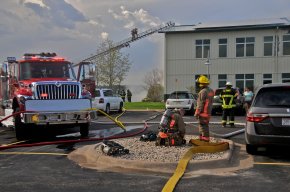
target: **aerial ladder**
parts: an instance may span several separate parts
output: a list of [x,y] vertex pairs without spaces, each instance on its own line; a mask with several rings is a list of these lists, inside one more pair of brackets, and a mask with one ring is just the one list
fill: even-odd
[[171,22],[167,22],[164,26],[164,24],[158,26],[145,31],[140,33],[137,32],[137,28],[132,29],[131,33],[132,35],[132,37],[127,38],[121,41],[114,44],[113,45],[113,46],[104,51],[97,51],[97,53],[96,54],[85,59],[80,62],[80,63],[85,62],[90,62],[94,61],[99,57],[103,56],[111,52],[112,51],[118,50],[122,48],[127,47],[133,42],[148,36],[155,33],[159,31],[168,29],[175,25],[176,24],[170,21]]
[[82,84],[86,86],[87,90],[89,90],[93,95],[94,97],[94,92],[96,85],[96,66],[97,60],[103,56],[110,53],[110,52],[120,50],[120,49],[125,47],[129,47],[131,43],[153,34],[159,31],[168,29],[174,26],[176,24],[170,21],[165,24],[163,24],[145,31],[140,33],[138,33],[137,28],[132,29],[131,33],[131,37],[125,39],[119,42],[113,44],[112,46],[105,50],[101,50],[96,52],[95,54],[84,59],[78,63],[73,66],[79,66],[78,78],[81,82]]

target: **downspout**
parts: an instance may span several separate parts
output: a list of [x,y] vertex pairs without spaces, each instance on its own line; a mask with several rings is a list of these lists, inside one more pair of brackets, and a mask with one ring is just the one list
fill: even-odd
[[278,56],[279,52],[278,54],[279,46],[279,28],[277,25],[275,32],[275,82],[277,83],[279,82],[278,71]]

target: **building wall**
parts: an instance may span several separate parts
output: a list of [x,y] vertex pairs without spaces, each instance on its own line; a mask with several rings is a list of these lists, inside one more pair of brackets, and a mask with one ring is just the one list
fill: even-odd
[[[227,80],[232,82],[235,87],[235,74],[255,74],[254,85],[256,87],[263,84],[263,74],[268,73],[272,74],[272,82],[281,82],[281,73],[290,73],[290,56],[282,56],[282,35],[288,33],[288,30],[264,29],[259,30],[234,31],[217,32],[191,33],[188,32],[184,33],[165,33],[165,94],[168,94],[173,91],[178,90],[188,90],[188,88],[195,85],[195,75],[200,74],[207,74],[208,70],[210,75],[212,88],[218,88],[218,74],[227,74]],[[236,37],[255,37],[254,56],[252,57],[236,57]],[[208,69],[205,63],[207,59],[205,58],[200,59],[195,57],[195,39],[210,39],[210,64]],[[278,56],[264,56],[264,36],[273,36],[278,34],[280,41]],[[227,58],[218,58],[219,48],[218,40],[222,38],[227,38]]]

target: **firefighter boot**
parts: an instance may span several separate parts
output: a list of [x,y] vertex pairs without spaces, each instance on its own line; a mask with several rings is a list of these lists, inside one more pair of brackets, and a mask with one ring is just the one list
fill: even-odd
[[211,140],[209,139],[211,138],[207,137],[200,135],[199,138],[199,140],[203,141],[208,142]]

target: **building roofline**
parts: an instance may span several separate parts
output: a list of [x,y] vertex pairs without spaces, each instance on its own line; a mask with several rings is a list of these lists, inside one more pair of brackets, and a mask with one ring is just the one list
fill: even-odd
[[284,17],[283,18],[273,19],[250,20],[245,21],[225,22],[220,24],[216,22],[217,23],[200,23],[196,25],[184,25],[174,26],[170,28],[163,30],[159,31],[159,33],[184,33],[188,32],[192,33],[207,32],[228,31],[241,30],[248,30],[267,29],[286,28],[290,28],[290,21],[288,18]]

